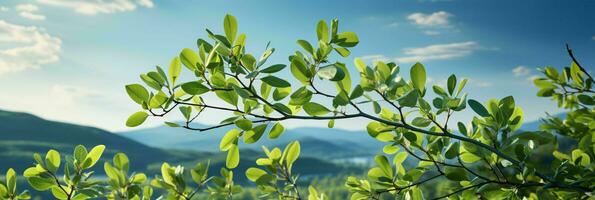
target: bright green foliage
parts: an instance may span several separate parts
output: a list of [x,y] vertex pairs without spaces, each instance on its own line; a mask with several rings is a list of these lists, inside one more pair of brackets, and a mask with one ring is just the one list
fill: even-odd
[[[593,181],[595,173],[595,166],[593,162],[595,158],[595,91],[593,88],[594,81],[592,77],[578,62],[572,53],[572,49],[567,49],[572,60],[569,67],[565,67],[560,71],[552,67],[546,67],[541,70],[545,76],[534,80],[535,85],[540,88],[538,96],[550,98],[558,103],[558,106],[567,109],[565,120],[555,116],[550,116],[546,118],[541,126],[543,133],[558,134],[572,139],[577,145],[573,147],[558,147],[556,141],[553,141],[554,149],[553,155],[555,159],[552,163],[554,174],[553,178],[557,180],[571,180],[574,185],[586,188],[590,191],[593,191]],[[562,197],[568,199],[581,197],[581,194],[569,193],[556,193]],[[540,135],[530,135],[538,141]],[[540,146],[540,141],[532,146]]]
[[[41,191],[45,191],[50,190],[53,195],[56,199],[87,199],[100,197],[102,192],[102,188],[99,181],[90,178],[92,174],[88,170],[96,164],[100,158],[105,148],[103,145],[96,146],[89,151],[84,146],[80,145],[74,149],[72,161],[62,163],[61,155],[58,151],[50,150],[45,154],[45,160],[42,160],[40,155],[36,153],[34,157],[36,165],[25,170],[23,175],[34,189]],[[62,177],[57,174],[64,174]],[[63,170],[60,170],[61,165]]]
[[[34,154],[36,164],[24,171],[23,175],[34,189],[51,192],[56,199],[152,199],[154,186],[166,192],[159,199],[190,200],[202,191],[213,199],[230,199],[241,192],[242,188],[234,184],[232,169],[238,167],[240,159],[239,141],[249,144],[257,142],[266,134],[272,139],[280,137],[285,129],[281,122],[292,119],[307,120],[328,120],[328,128],[334,127],[335,120],[358,118],[368,120],[367,131],[370,136],[384,143],[383,153],[374,158],[375,164],[364,177],[348,177],[345,183],[352,200],[377,199],[561,199],[593,199],[595,168],[595,92],[592,87],[594,80],[567,49],[573,62],[560,71],[552,67],[542,68],[545,77],[534,80],[539,89],[538,96],[551,98],[568,111],[566,118],[548,117],[538,131],[522,131],[523,112],[512,96],[481,102],[471,99],[463,91],[468,79],[459,79],[454,75],[449,76],[445,86],[435,85],[431,87],[435,98],[428,102],[426,68],[418,62],[409,69],[409,81],[399,75],[401,67],[394,63],[377,62],[370,66],[357,57],[352,68],[339,61],[331,61],[333,49],[340,57],[350,56],[350,49],[360,42],[354,32],[339,32],[338,20],[332,20],[330,26],[323,19],[316,27],[317,42],[313,45],[306,40],[297,40],[302,49],[289,56],[289,69],[295,80],[280,76],[287,64],[265,64],[275,49],[269,48],[259,54],[246,53],[246,34],[238,34],[238,26],[236,18],[228,14],[224,20],[224,35],[216,34],[207,29],[209,40],[197,39],[197,49],[184,48],[178,57],[172,59],[167,74],[159,67],[139,77],[148,87],[132,83],[125,87],[127,94],[142,110],[132,114],[126,122],[128,126],[140,126],[149,115],[160,117],[178,110],[187,122],[181,124],[166,122],[168,126],[203,131],[226,126],[236,127],[227,132],[220,142],[220,150],[227,153],[226,166],[219,171],[220,176],[208,176],[209,163],[200,163],[188,172],[182,167],[163,163],[160,174],[149,182],[143,173],[130,172],[130,162],[125,154],[116,154],[111,162],[104,163],[107,180],[92,179],[90,170],[99,160],[106,147],[99,145],[88,151],[84,146],[77,146],[71,157],[63,157],[58,151],[50,150],[44,155]],[[310,185],[308,195],[301,195],[292,168],[302,150],[299,142],[293,141],[284,148],[264,149],[266,156],[255,161],[259,168],[249,168],[244,175],[257,185],[264,198],[323,200],[326,196]],[[5,182],[0,182],[0,199],[29,199],[27,191],[16,194],[16,171],[8,170]],[[199,118],[206,108],[230,115],[219,124],[206,128],[192,128],[190,123]],[[477,115],[469,123],[455,122],[450,117],[467,109],[467,104]],[[192,82],[176,83],[182,72],[182,64],[195,76]],[[336,89],[323,90],[316,87],[316,80],[336,85]],[[203,97],[209,95],[227,103],[223,106],[207,103]],[[360,83],[352,83],[351,68],[357,69]],[[559,146],[558,139],[572,140],[573,145]],[[446,187],[431,188],[436,183]]]
[[[293,175],[292,170],[292,166],[298,158],[300,153],[300,146],[299,142],[295,141],[290,143],[282,150],[276,147],[271,150],[265,147],[262,148],[266,154],[266,157],[257,159],[256,164],[262,168],[253,167],[248,169],[245,173],[247,178],[256,184],[258,189],[262,193],[261,198],[282,199],[301,199],[303,198],[297,185],[298,176]],[[309,190],[308,200],[321,200],[325,198],[323,194],[319,194],[314,187],[309,186],[308,192]]]
[[15,171],[11,168],[6,172],[5,179],[5,181],[0,181],[0,199],[3,200],[24,200],[32,198],[27,190],[21,191],[23,192],[18,193],[17,186],[17,175]]
[[[193,183],[189,185],[189,180],[187,180],[188,175],[183,166],[171,166],[167,163],[163,163],[161,167],[161,176],[158,176],[151,181],[151,186],[165,190],[167,193],[164,199],[170,199],[174,200],[181,199],[192,199],[201,192],[205,192],[215,199],[226,199],[237,193],[241,192],[241,187],[233,184],[233,172],[225,169],[221,169],[221,177],[208,177],[209,163],[200,163],[190,170],[190,176]],[[211,187],[207,184],[211,182]]]
[[115,200],[122,199],[149,200],[151,197],[152,189],[147,187],[143,188],[143,186],[147,179],[147,176],[143,173],[133,173],[129,175],[130,162],[127,156],[122,153],[117,153],[113,158],[112,163],[108,162],[104,162],[104,171],[108,178],[107,182],[109,191],[110,192],[106,195],[107,199],[113,199]]
[[[84,146],[80,145],[75,148],[72,157],[67,157],[65,162],[61,157],[60,153],[54,150],[48,151],[43,161],[40,154],[35,154],[34,158],[37,163],[34,167],[27,168],[23,174],[30,186],[36,190],[50,192],[55,199],[75,200],[96,199],[125,200],[149,200],[156,199],[189,200],[199,196],[207,196],[211,199],[230,199],[235,194],[242,192],[242,187],[233,184],[233,171],[222,168],[220,172],[222,176],[208,176],[209,162],[197,164],[189,173],[181,166],[172,167],[167,163],[162,163],[161,174],[150,181],[144,173],[130,171],[130,160],[124,153],[116,153],[112,160],[104,163],[103,167],[106,177],[105,179],[92,177],[93,172],[89,171],[100,159],[106,146],[100,145],[95,147],[88,151]],[[0,182],[0,199],[14,200],[25,199],[30,199],[30,194],[26,191],[16,194],[16,173],[11,168],[7,173],[5,182]],[[154,188],[163,189],[163,195],[154,195]],[[63,177],[57,173],[64,173]],[[59,171],[61,166],[64,172]]]
[[[227,15],[224,20],[223,34],[217,34],[207,29],[208,40],[198,39],[196,48],[182,50],[179,58],[194,82],[176,84],[179,68],[174,60],[167,78],[160,68],[141,77],[151,91],[138,84],[125,86],[129,96],[146,113],[160,117],[179,110],[186,121],[184,126],[171,123],[167,125],[201,131],[227,126],[237,126],[226,134],[220,142],[220,150],[227,152],[226,168],[237,168],[240,158],[239,141],[249,144],[257,142],[266,134],[273,139],[281,136],[284,129],[281,123],[286,120],[328,120],[328,127],[334,127],[335,120],[355,118],[370,121],[366,128],[369,135],[386,144],[383,150],[386,155],[380,155],[375,158],[377,166],[369,170],[367,179],[349,178],[346,183],[352,193],[352,199],[365,199],[385,197],[409,199],[438,198],[471,199],[516,199],[589,198],[593,189],[593,131],[594,127],[592,78],[576,61],[561,72],[549,67],[543,70],[546,77],[535,81],[540,89],[538,95],[555,99],[562,107],[572,109],[567,120],[548,119],[543,131],[519,131],[523,121],[523,112],[512,96],[480,102],[472,99],[463,91],[468,80],[450,75],[445,85],[428,86],[426,67],[420,63],[409,66],[400,66],[395,63],[376,62],[370,65],[357,57],[350,66],[336,60],[349,56],[352,48],[360,42],[354,32],[340,32],[338,19],[332,20],[330,24],[323,20],[316,25],[316,41],[297,40],[298,51],[288,56],[288,64],[266,63],[275,50],[268,47],[263,52],[252,53],[245,51],[246,36],[238,33],[238,23],[234,16]],[[274,150],[267,153],[268,158],[259,162],[262,166],[275,164],[269,159],[279,153],[279,165],[288,167],[299,156],[299,145],[292,143],[283,152]],[[538,160],[536,154],[558,146],[555,134],[567,135],[578,140],[579,148],[569,152],[558,152]],[[193,121],[207,116],[201,115],[206,108],[229,116],[216,126],[205,128],[189,127]],[[423,192],[423,185],[433,181],[446,181],[449,187],[436,193]],[[477,114],[470,123],[454,121],[452,117],[467,109],[467,105]],[[255,181],[266,174],[274,177],[275,171],[254,168],[249,170],[247,176]],[[138,125],[144,121],[141,113],[129,119],[131,125]],[[277,194],[274,180],[280,177],[265,181],[270,186],[266,191]],[[220,99],[225,105],[204,102],[207,96]],[[542,161],[556,159],[552,166],[544,169]],[[319,83],[337,86],[334,88],[318,88]],[[287,67],[293,78],[282,76]],[[359,84],[352,81],[353,76],[359,76]],[[401,67],[406,74],[410,80],[403,78]],[[415,166],[404,165],[406,159]],[[231,173],[221,173],[225,177]]]

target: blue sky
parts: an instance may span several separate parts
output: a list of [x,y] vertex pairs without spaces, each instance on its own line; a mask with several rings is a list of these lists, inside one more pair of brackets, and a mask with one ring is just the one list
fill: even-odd
[[[50,119],[96,126],[110,130],[125,130],[124,122],[128,115],[138,109],[128,98],[123,89],[124,84],[139,82],[138,75],[151,69],[156,65],[164,66],[185,47],[195,48],[196,38],[205,38],[205,27],[221,33],[223,16],[228,13],[238,17],[240,32],[248,34],[248,51],[260,54],[269,40],[276,51],[270,63],[286,63],[286,57],[299,48],[294,41],[298,39],[315,40],[315,24],[321,19],[340,18],[340,30],[357,32],[361,43],[352,50],[352,56],[340,61],[351,64],[354,57],[365,58],[370,64],[374,59],[397,61],[405,70],[417,59],[426,65],[432,84],[444,84],[446,78],[452,73],[471,79],[468,90],[470,97],[481,101],[512,95],[523,108],[528,121],[544,116],[546,112],[555,113],[560,112],[551,101],[535,97],[536,90],[529,80],[538,73],[535,68],[549,65],[560,67],[569,63],[563,44],[569,43],[587,69],[592,70],[595,57],[595,1],[478,1],[474,0],[368,1],[269,1],[109,0],[2,0],[0,6],[0,109],[29,112]],[[362,121],[337,122],[338,127],[349,129],[362,129]],[[300,123],[290,122],[289,126],[319,126],[316,122]],[[461,121],[469,120],[472,113],[466,112],[454,117]],[[216,123],[218,118],[207,118],[202,123]],[[161,120],[151,120],[145,127],[158,124]]]

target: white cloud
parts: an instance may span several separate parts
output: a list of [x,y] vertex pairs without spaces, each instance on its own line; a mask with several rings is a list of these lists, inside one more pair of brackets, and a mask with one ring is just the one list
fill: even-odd
[[0,12],[5,12],[9,10],[9,8],[4,6],[0,6]]
[[462,57],[469,55],[479,48],[476,42],[472,41],[465,42],[444,44],[437,44],[423,47],[413,48],[408,48],[404,50],[405,56],[396,58],[397,62],[408,63],[420,61],[441,60],[445,60]]
[[379,61],[388,62],[392,59],[380,54],[375,54],[373,55],[368,55],[360,57],[363,61],[368,62],[370,61],[374,63]]
[[513,73],[515,77],[519,77],[529,75],[531,73],[531,69],[527,68],[529,67],[522,66],[518,66],[512,70],[512,74]]
[[431,30],[427,30],[423,32],[425,35],[435,36],[436,35],[440,35],[440,32],[438,31]]
[[153,4],[152,0],[138,0],[138,3],[143,6],[149,8],[155,7],[154,6],[154,2]]
[[0,49],[0,73],[20,71],[25,69],[38,68],[42,65],[57,62],[59,59],[59,54],[61,50],[61,40],[48,34],[43,28],[32,26],[24,26],[13,24],[0,20],[0,46],[5,47],[6,48]]
[[38,6],[31,4],[20,4],[18,5],[14,8],[18,11],[34,12],[39,10]]
[[392,28],[400,26],[399,25],[399,23],[397,22],[392,22],[388,24],[387,23],[386,27]]
[[481,88],[492,87],[494,84],[490,82],[482,80],[470,79],[468,81],[470,85]]
[[45,16],[37,13],[35,12],[39,11],[39,7],[35,5],[31,4],[20,4],[15,7],[16,11],[18,11],[20,16],[27,19],[34,20],[45,20],[46,18]]
[[595,34],[593,37],[592,35],[592,40],[595,40]]
[[59,84],[54,84],[50,89],[51,95],[55,98],[51,98],[56,102],[65,105],[71,105],[80,101],[85,101],[102,97],[101,94],[88,88],[78,86]]
[[140,6],[148,8],[154,7],[154,4],[152,0],[38,0],[36,1],[42,4],[72,9],[76,12],[81,14],[90,15],[103,14],[121,12],[136,10],[135,9]]
[[431,45],[423,47],[411,48],[407,48],[403,50],[405,56],[397,57],[390,57],[380,54],[376,54],[368,55],[360,57],[362,60],[375,62],[378,61],[390,62],[407,63],[411,63],[420,61],[443,60],[447,60],[466,56],[471,54],[477,50],[482,49],[476,42],[472,41],[467,41],[467,42],[440,44]]
[[430,27],[444,27],[449,25],[450,23],[449,18],[453,17],[454,15],[444,11],[439,11],[429,14],[419,13],[414,13],[407,16],[407,19],[412,23],[419,26]]

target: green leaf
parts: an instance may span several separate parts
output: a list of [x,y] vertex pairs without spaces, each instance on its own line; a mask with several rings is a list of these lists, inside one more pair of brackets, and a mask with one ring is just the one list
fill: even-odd
[[188,82],[181,85],[182,90],[188,94],[193,95],[201,95],[211,90],[199,82],[197,81],[191,81],[193,82]]
[[186,120],[189,120],[191,116],[192,111],[192,107],[190,106],[180,106],[179,109],[182,114]]
[[421,94],[424,94],[426,81],[426,72],[424,67],[421,63],[417,63],[411,68],[410,73],[410,74],[413,86],[415,88],[421,92]]
[[313,93],[310,90],[309,91],[305,85],[294,92],[290,97],[289,105],[302,105],[310,101],[312,97]]
[[317,25],[317,34],[318,40],[324,42],[324,43],[328,43],[329,41],[329,32],[327,23],[323,20],[321,20]]
[[180,74],[181,70],[181,65],[179,57],[174,57],[170,63],[169,70],[169,78],[172,86],[174,86],[176,81],[178,78]]
[[257,182],[260,178],[268,174],[267,173],[267,172],[261,169],[252,167],[248,169],[247,169],[245,173],[247,178],[251,181],[253,182]]
[[88,153],[86,148],[82,145],[77,145],[75,148],[73,155],[74,155],[74,158],[78,163],[79,161],[79,165],[83,163]]
[[391,165],[390,166],[388,159],[386,158],[387,157],[382,155],[378,155],[374,157],[377,164],[384,173],[385,176],[388,177],[392,177],[393,175],[393,171]]
[[246,35],[244,34],[240,34],[236,39],[233,46],[232,47],[232,51],[234,55],[240,55],[243,51],[245,48],[245,43]]
[[283,88],[276,88],[273,92],[273,98],[275,101],[279,101],[283,99],[288,96],[291,92],[291,87],[287,87]]
[[314,49],[310,43],[308,41],[304,40],[299,40],[297,41],[298,45],[299,45],[311,55],[314,55]]
[[[57,199],[64,200],[68,199],[68,195],[61,189],[60,190],[58,186],[55,186],[51,188],[51,192],[53,196]],[[66,188],[67,192],[69,192],[70,188],[69,190],[68,187],[62,186],[62,188]]]
[[224,30],[226,37],[230,43],[234,43],[233,42],[236,37],[237,32],[238,28],[237,21],[235,17],[229,14],[225,16],[224,21]]
[[459,144],[458,142],[454,142],[449,145],[446,151],[445,156],[448,159],[452,159],[456,157],[459,152]]
[[348,93],[351,92],[352,82],[352,78],[351,80],[350,74],[345,64],[341,63],[335,63],[334,66],[341,70],[344,74],[344,77],[338,82],[336,82],[337,88],[338,91],[340,92],[344,90],[346,94],[350,94]]
[[412,121],[412,125],[419,127],[425,127],[429,126],[432,121],[431,120],[424,117],[417,117]]
[[226,161],[226,167],[230,169],[232,169],[238,166],[240,158],[239,149],[236,144],[232,144],[229,149],[227,154]]
[[175,128],[180,127],[182,126],[178,124],[173,122],[165,122],[163,123],[169,127]]
[[269,133],[269,136],[267,136],[271,139],[275,139],[279,137],[284,131],[285,129],[281,123],[277,122],[278,123],[275,123]]
[[204,183],[204,181],[208,178],[208,174],[210,163],[210,161],[207,161],[206,164],[202,163],[198,163],[191,171],[191,174],[192,178],[195,182],[196,183],[200,185]]
[[143,104],[143,102],[147,102],[149,97],[149,93],[146,88],[139,84],[131,84],[125,86],[126,90],[127,93],[132,100],[139,104]]
[[129,168],[129,158],[123,153],[116,153],[118,154],[114,155],[113,160],[114,165],[119,169],[120,169],[126,173],[128,172]]
[[462,168],[454,167],[445,167],[444,171],[447,178],[454,181],[463,181],[468,180],[468,176],[466,170]]
[[15,194],[16,192],[16,184],[17,180],[16,173],[13,168],[9,168],[6,174],[6,186],[9,193],[10,194]]
[[333,81],[338,81],[342,80],[345,76],[345,72],[340,68],[338,68],[334,65],[330,65],[328,66],[322,67],[318,70],[317,75],[322,78],[325,79]]
[[366,71],[367,66],[364,61],[359,58],[355,58],[354,63],[359,72],[362,73]]
[[335,47],[334,49],[337,53],[343,57],[348,57],[351,53],[347,48],[339,47]]
[[577,96],[578,101],[583,104],[593,106],[591,105],[595,105],[595,99],[593,97],[583,94],[581,94]]
[[251,130],[247,131],[246,132],[244,136],[244,142],[248,144],[254,143],[258,141],[262,136],[267,127],[267,124],[262,124],[255,127]]
[[231,130],[227,132],[220,142],[219,149],[222,151],[226,151],[230,149],[233,144],[234,146],[237,142],[237,138],[239,137],[240,131],[236,129],[231,129]]
[[230,104],[234,106],[237,106],[238,102],[238,95],[233,91],[224,91],[218,90],[220,91],[215,91],[216,96],[217,96],[221,99]]
[[103,145],[97,145],[90,150],[85,160],[83,167],[85,169],[89,168],[95,165],[100,158],[105,149],[105,146]]
[[45,160],[46,160],[46,168],[51,172],[55,174],[60,165],[61,159],[60,160],[60,155],[58,151],[52,149],[47,152]]
[[261,82],[262,81],[271,86],[279,88],[284,88],[292,86],[286,81],[277,77],[273,76],[268,76],[266,77],[261,78]]
[[274,73],[278,72],[282,70],[287,66],[283,64],[276,64],[274,65],[273,65],[264,69],[260,70],[261,73]]
[[160,90],[162,87],[162,85],[156,81],[146,74],[141,74],[140,77],[143,82],[150,87],[156,90]]
[[460,84],[455,95],[458,96],[462,90],[465,86],[468,80],[469,79],[463,79]]
[[288,166],[291,166],[298,158],[300,154],[300,144],[298,141],[294,141],[287,145],[287,146],[285,150],[287,152],[286,155],[285,159],[287,163]]
[[28,179],[27,177],[27,182],[36,190],[41,191],[45,191],[53,187],[55,183],[55,181],[51,178],[33,177],[29,177]]
[[252,128],[252,121],[247,119],[242,119],[235,121],[235,125],[239,128],[246,131],[247,130],[253,129]]
[[186,49],[183,49],[179,56],[180,60],[186,67],[192,71],[196,71],[197,69],[197,62],[198,64],[200,59],[194,50],[188,48],[184,48]]
[[570,68],[570,73],[572,80],[576,83],[580,85],[582,85],[583,81],[582,77],[582,73],[583,73],[579,66],[574,62],[572,62]]
[[309,84],[310,79],[312,76],[305,62],[302,57],[295,56],[291,61],[290,70],[293,76],[297,79],[302,83],[306,85]]
[[457,80],[455,75],[454,74],[450,76],[449,77],[447,83],[448,91],[450,95],[452,95],[456,86]]
[[139,111],[135,113],[131,115],[130,115],[126,122],[126,126],[129,127],[135,127],[140,125],[147,119],[148,115],[146,112],[142,111]]
[[469,99],[468,102],[469,106],[479,115],[483,117],[489,117],[490,115],[488,111],[482,104],[475,100],[471,99]]
[[342,32],[344,33],[339,33],[333,40],[333,42],[340,46],[345,47],[355,47],[359,42],[358,36],[353,32]]
[[250,54],[244,54],[246,55],[242,56],[241,61],[242,65],[246,67],[249,71],[254,71],[254,70],[256,66],[256,58]]
[[305,104],[304,103],[303,108],[308,115],[313,116],[320,116],[328,114],[331,111],[319,103],[309,102]]
[[416,90],[412,90],[404,96],[400,98],[397,100],[401,106],[410,107],[415,107],[418,101],[417,102],[418,97],[418,93]]

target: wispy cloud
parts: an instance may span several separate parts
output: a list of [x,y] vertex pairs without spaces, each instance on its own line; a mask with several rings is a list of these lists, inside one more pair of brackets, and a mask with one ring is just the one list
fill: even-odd
[[593,35],[591,39],[594,40],[595,40],[595,34],[594,37]]
[[468,81],[470,85],[481,88],[485,88],[494,86],[495,85],[491,82],[483,80],[471,79],[468,80]]
[[4,6],[0,6],[0,12],[5,12],[9,10],[9,8]]
[[19,71],[32,68],[38,68],[43,65],[59,61],[59,54],[61,50],[61,39],[48,34],[45,29],[33,26],[25,26],[9,23],[3,20],[0,20],[0,44],[4,44],[1,46],[8,46],[8,48],[0,49],[0,73]]
[[100,93],[85,87],[71,85],[63,84],[54,84],[50,89],[51,94],[56,103],[60,103],[66,105],[71,105],[79,101],[84,101],[86,102],[95,99],[101,98],[102,96]]
[[520,65],[520,66],[515,67],[512,71],[512,73],[513,73],[515,77],[520,77],[528,75],[531,73],[531,69],[528,68],[528,67]]
[[391,57],[381,54],[374,54],[363,56],[362,55],[361,59],[374,62],[379,61],[390,62],[407,63],[411,63],[421,61],[444,60],[448,60],[463,57],[471,54],[475,51],[482,48],[474,41],[468,41],[466,42],[454,43],[440,44],[436,44],[422,47],[406,48],[403,51],[403,56]]
[[405,56],[396,58],[398,62],[408,63],[420,61],[442,60],[446,60],[463,57],[472,54],[475,50],[479,49],[479,45],[474,41],[467,41],[467,42],[440,44],[431,45],[423,47],[412,48],[408,48],[403,51]]
[[422,32],[426,35],[428,35],[433,36],[442,34],[438,31],[432,30],[427,30]]
[[39,7],[33,4],[20,4],[15,7],[15,8],[18,13],[19,11],[19,15],[24,18],[32,20],[45,20],[46,18],[45,16],[37,13],[35,12],[39,11]]
[[366,55],[359,58],[363,60],[364,61],[368,62],[370,61],[374,63],[379,61],[388,62],[389,62],[394,59],[392,59],[384,55],[379,54],[375,54],[373,55]]
[[76,12],[81,14],[90,15],[103,14],[121,12],[131,11],[135,9],[140,6],[148,8],[154,7],[154,4],[152,0],[37,0],[39,3],[58,7],[62,7],[72,9]]
[[429,14],[421,13],[419,12],[408,15],[407,18],[410,22],[418,26],[427,27],[445,27],[450,25],[450,20],[448,19],[454,16],[454,15],[445,11],[439,11]]

